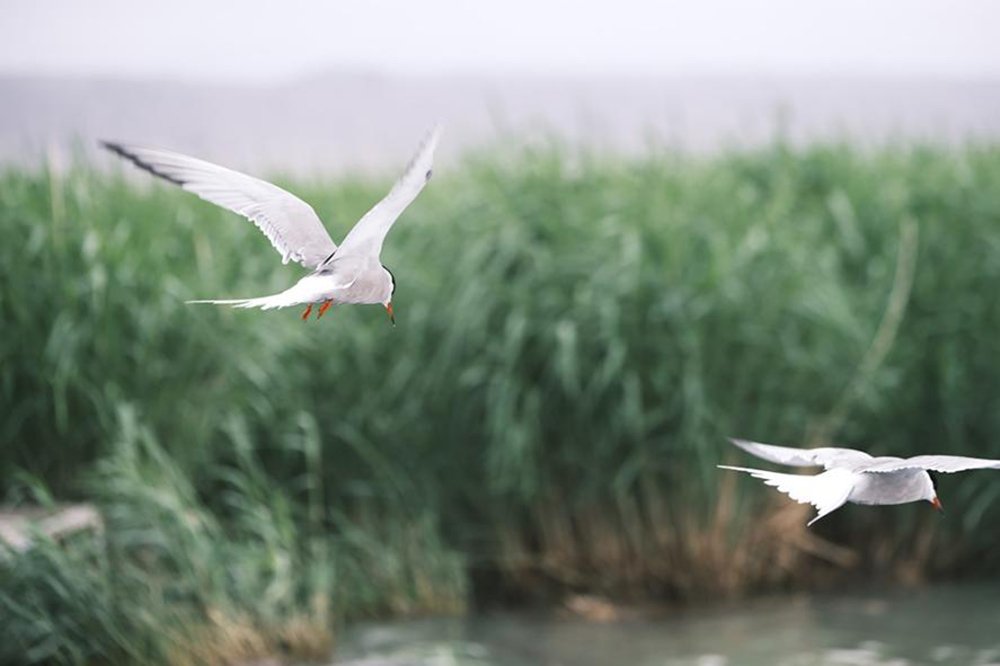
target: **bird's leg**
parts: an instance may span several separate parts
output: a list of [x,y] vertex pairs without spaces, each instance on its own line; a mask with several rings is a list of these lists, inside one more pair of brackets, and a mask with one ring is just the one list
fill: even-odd
[[326,300],[320,307],[318,312],[317,319],[322,317],[325,312],[329,309],[333,302],[332,300]]
[[309,303],[306,309],[301,316],[302,321],[306,321],[311,313],[312,309],[312,303]]

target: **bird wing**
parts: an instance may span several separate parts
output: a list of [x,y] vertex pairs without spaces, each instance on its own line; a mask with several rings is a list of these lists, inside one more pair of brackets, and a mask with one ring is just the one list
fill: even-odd
[[807,525],[810,525],[841,506],[846,502],[856,482],[858,474],[842,469],[829,470],[817,475],[800,475],[780,473],[748,468],[719,465],[718,468],[745,472],[784,493],[797,502],[810,504],[816,508],[818,513]]
[[872,459],[870,455],[864,452],[847,448],[825,447],[809,449],[794,448],[761,443],[731,438],[731,443],[757,457],[779,464],[791,466],[822,466],[827,469],[844,467],[851,468]]
[[861,468],[861,471],[879,473],[893,472],[908,469],[920,469],[944,473],[952,473],[977,469],[1000,469],[1000,460],[948,455],[921,455],[905,459],[897,459],[880,462]]
[[388,195],[379,202],[360,219],[343,240],[337,252],[338,256],[355,255],[379,257],[385,236],[398,217],[422,190],[432,174],[433,155],[441,132],[440,126],[436,126],[426,137],[401,178],[394,185]]
[[268,182],[195,158],[169,151],[102,141],[104,147],[149,172],[195,194],[203,199],[246,217],[258,227],[282,256],[283,263],[293,260],[308,268],[315,269],[334,253],[337,247],[310,205],[288,192]]

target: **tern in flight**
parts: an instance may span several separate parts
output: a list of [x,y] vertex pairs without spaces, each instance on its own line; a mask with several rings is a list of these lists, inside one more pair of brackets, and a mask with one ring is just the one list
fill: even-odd
[[268,182],[198,159],[169,151],[111,142],[102,142],[103,146],[139,167],[208,201],[246,217],[258,227],[282,256],[283,263],[293,260],[313,271],[284,292],[256,298],[188,301],[192,303],[222,304],[242,308],[270,309],[307,305],[301,319],[306,320],[315,305],[319,304],[317,319],[334,303],[383,304],[394,324],[392,297],[396,286],[393,275],[379,260],[384,239],[394,222],[421,191],[432,174],[433,155],[441,130],[436,126],[427,136],[402,176],[387,195],[361,218],[337,247],[311,206],[292,194]]
[[928,500],[939,511],[942,507],[928,471],[950,473],[978,469],[1000,469],[1000,460],[948,455],[921,455],[906,459],[888,456],[875,457],[858,450],[833,447],[802,449],[731,439],[733,444],[753,455],[776,464],[799,467],[822,466],[826,471],[815,475],[802,475],[779,473],[756,469],[719,465],[720,468],[745,472],[784,493],[796,501],[813,505],[818,512],[808,526],[848,502],[870,505],[892,505]]

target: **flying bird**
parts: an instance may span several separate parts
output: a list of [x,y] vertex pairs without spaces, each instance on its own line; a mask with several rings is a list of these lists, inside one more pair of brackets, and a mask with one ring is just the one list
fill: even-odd
[[942,507],[928,471],[950,473],[978,469],[1000,469],[1000,460],[948,455],[921,455],[906,459],[888,456],[874,457],[860,450],[830,447],[807,449],[785,447],[730,438],[734,445],[764,460],[783,465],[799,467],[822,466],[826,470],[816,475],[803,475],[779,473],[756,469],[723,465],[718,468],[745,472],[784,493],[797,502],[812,504],[818,512],[808,526],[848,502],[870,505],[892,505],[926,500],[940,511]]
[[246,217],[260,229],[282,257],[282,262],[294,261],[313,271],[287,290],[272,295],[246,299],[200,300],[187,302],[229,305],[240,308],[270,309],[306,305],[302,320],[307,320],[315,305],[319,304],[317,319],[334,303],[382,304],[394,324],[392,297],[396,287],[394,276],[379,260],[383,242],[393,223],[422,190],[432,174],[433,155],[440,135],[440,127],[435,127],[426,137],[404,173],[387,195],[361,218],[337,247],[311,206],[294,195],[270,183],[233,170],[175,152],[113,142],[102,142],[103,147],[132,162],[137,166],[210,202]]

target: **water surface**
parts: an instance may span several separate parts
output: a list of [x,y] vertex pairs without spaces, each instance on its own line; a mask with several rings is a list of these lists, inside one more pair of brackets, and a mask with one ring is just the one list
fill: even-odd
[[531,613],[512,613],[355,625],[343,634],[335,663],[357,666],[533,666],[661,665],[722,666],[840,666],[948,664],[1000,666],[1000,583],[941,586],[898,592],[784,597],[605,623]]

